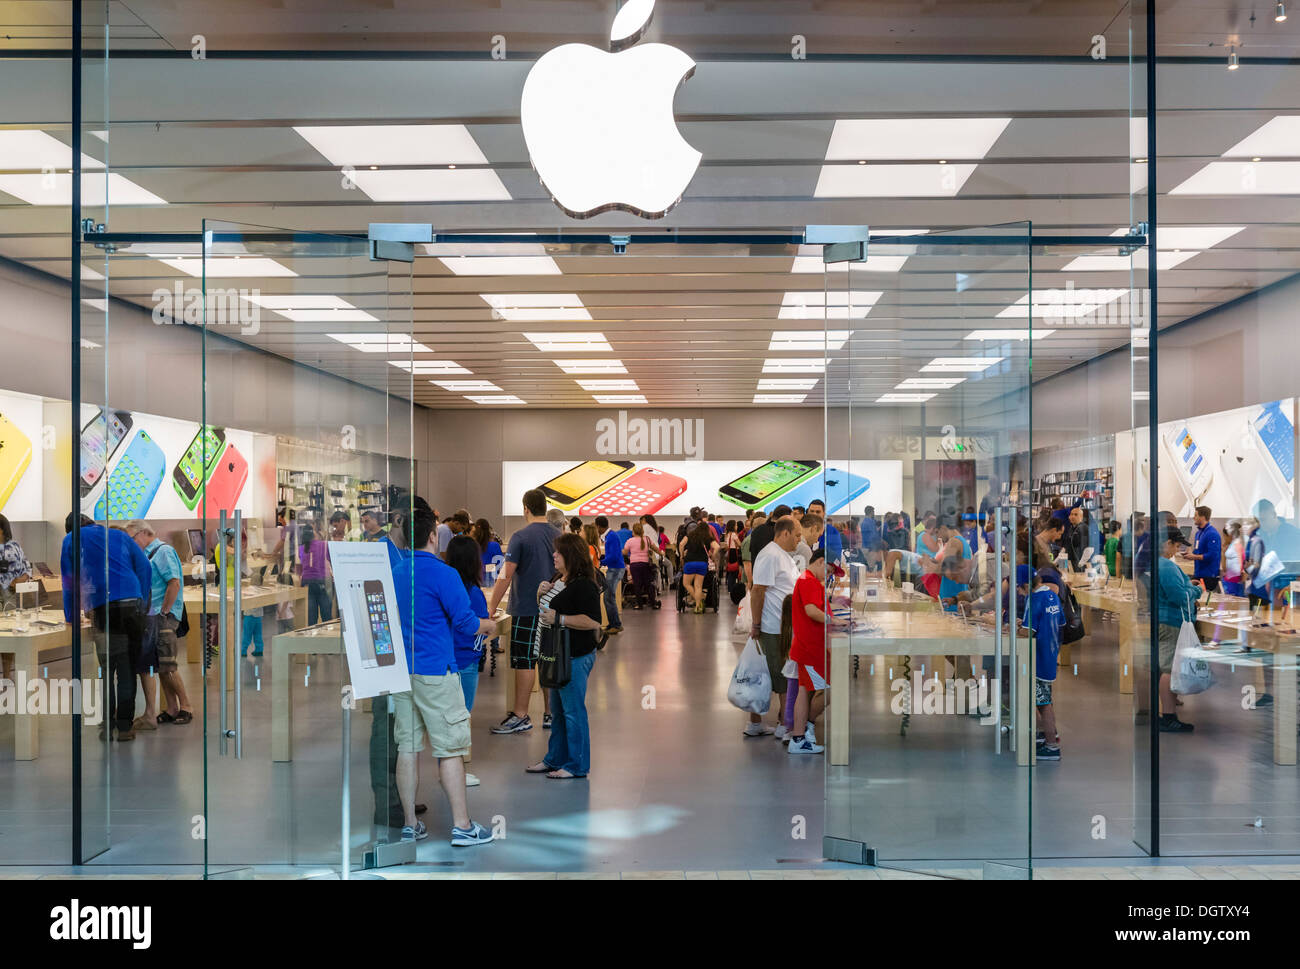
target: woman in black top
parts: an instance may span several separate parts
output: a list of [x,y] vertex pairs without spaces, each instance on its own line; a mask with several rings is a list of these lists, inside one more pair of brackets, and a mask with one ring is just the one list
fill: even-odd
[[713,532],[706,522],[701,521],[690,528],[679,544],[683,572],[682,581],[693,605],[693,611],[698,614],[704,612],[706,597],[704,585],[709,563],[719,548]]
[[552,728],[547,754],[543,761],[526,768],[529,773],[544,773],[551,779],[573,779],[586,777],[590,768],[590,730],[585,702],[587,683],[595,658],[601,626],[601,586],[597,584],[595,570],[586,541],[570,532],[555,539],[553,556],[557,574],[554,579],[539,586],[539,624],[554,627],[558,636],[561,629],[568,630],[572,670],[570,681],[566,686],[551,691]]

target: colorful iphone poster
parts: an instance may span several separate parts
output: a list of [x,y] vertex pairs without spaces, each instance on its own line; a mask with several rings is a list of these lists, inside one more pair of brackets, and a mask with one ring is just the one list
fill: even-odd
[[44,426],[42,398],[5,392],[0,394],[0,511],[12,522],[33,522],[43,520],[42,507],[43,449],[48,437]]
[[[902,509],[902,463],[898,461],[851,461],[847,459],[815,460],[816,469],[800,478],[790,470],[787,481],[775,481],[775,472],[764,471],[774,459],[727,461],[666,461],[651,457],[618,462],[603,459],[533,462],[502,462],[502,515],[520,516],[524,491],[545,487],[551,495],[563,495],[565,500],[550,499],[549,504],[581,517],[582,508],[598,508],[610,518],[624,517],[629,521],[637,517],[639,508],[650,507],[668,499],[653,515],[673,518],[686,515],[696,505],[725,518],[744,518],[745,506],[723,496],[724,489],[735,495],[737,482],[758,487],[764,482],[775,489],[772,495],[754,495],[760,508],[779,502],[782,495],[818,496],[818,484],[829,469],[838,486],[842,477],[857,482],[853,489],[830,488],[828,493],[853,495],[847,504],[833,501],[828,513],[835,518],[861,514],[865,507],[872,504],[878,512]],[[655,491],[655,480],[671,483],[667,492]]]
[[345,649],[355,698],[361,699],[410,691],[410,684],[397,599],[386,542],[328,542],[328,550],[336,597],[339,604]]

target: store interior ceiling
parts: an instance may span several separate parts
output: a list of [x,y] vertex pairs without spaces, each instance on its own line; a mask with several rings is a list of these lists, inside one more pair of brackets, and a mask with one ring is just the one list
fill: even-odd
[[[1144,110],[1144,66],[1128,62],[1129,11],[1123,3],[995,4],[1003,22],[1024,6],[1023,24],[998,40],[996,53],[1050,55],[1061,59],[810,59],[758,56],[805,19],[810,50],[952,55],[987,3],[922,4],[908,15],[909,39],[891,50],[883,24],[901,5],[816,1],[802,18],[787,3],[661,3],[649,39],[678,44],[699,62],[676,96],[678,129],[704,157],[679,206],[654,223],[617,211],[578,221],[557,209],[531,166],[519,119],[520,92],[536,53],[494,59],[472,50],[509,20],[514,50],[543,51],[568,39],[596,43],[614,8],[608,2],[556,2],[539,30],[536,2],[440,2],[437,38],[426,37],[427,7],[411,3],[305,4],[111,3],[116,58],[86,62],[84,114],[85,214],[114,232],[196,235],[206,223],[364,236],[370,223],[431,223],[436,234],[510,234],[511,244],[419,247],[412,267],[250,244],[240,270],[232,258],[208,265],[208,285],[257,290],[267,302],[258,333],[232,338],[432,407],[482,407],[507,402],[569,407],[644,403],[652,406],[859,403],[914,390],[934,358],[1002,357],[1001,364],[931,392],[976,405],[1024,384],[1030,267],[1035,295],[1034,381],[1129,344],[1131,331],[1106,312],[1146,286],[1146,262],[1113,248],[1023,247],[1030,222],[1035,237],[1120,236],[1147,218],[1147,149]],[[1300,68],[1253,57],[1292,58],[1300,45],[1295,23],[1247,25],[1242,8],[1210,0],[1161,4],[1165,61],[1159,66],[1159,325],[1166,328],[1286,279],[1300,268]],[[67,181],[39,190],[31,182],[70,163],[66,59],[4,57],[5,48],[59,47],[59,4],[0,4],[8,36],[0,52],[0,257],[69,279]],[[157,243],[83,253],[84,330],[93,334],[105,294],[152,310],[156,290],[201,286],[203,262],[194,243]],[[813,224],[869,225],[875,237],[867,265],[824,275],[817,249],[745,242],[752,236],[794,237]],[[726,244],[633,244],[627,253],[565,239],[574,235],[726,236]],[[917,242],[946,234],[996,236],[1004,245],[959,251]],[[352,43],[365,57],[240,57],[239,49],[337,51]],[[1088,311],[1050,327],[1051,294],[1072,288]],[[129,51],[184,50],[204,30],[214,58],[130,56]],[[360,313],[344,325],[308,312],[309,295]],[[365,344],[376,331],[414,335],[413,353]],[[820,359],[822,330],[831,331],[827,375],[779,361]],[[469,52],[459,59],[381,56],[397,47]],[[1230,38],[1242,44],[1243,68],[1229,73],[1217,58]],[[556,360],[619,361],[602,372],[567,373]],[[1106,61],[1080,57],[1095,33],[1113,39]],[[359,45],[355,12],[379,25]],[[416,360],[415,375],[390,360]]]

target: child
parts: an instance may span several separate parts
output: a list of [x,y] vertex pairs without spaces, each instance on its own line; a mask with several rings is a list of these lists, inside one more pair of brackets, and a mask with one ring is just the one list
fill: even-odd
[[1028,607],[1028,615],[1022,619],[1021,625],[1034,632],[1036,665],[1035,680],[1035,702],[1041,729],[1036,747],[1036,755],[1039,760],[1060,761],[1060,737],[1057,731],[1053,705],[1052,686],[1057,674],[1057,662],[1060,646],[1060,631],[1066,622],[1060,599],[1054,587],[1040,571],[1034,575],[1034,586]]
[[[783,601],[780,639],[781,657],[783,665],[782,674],[791,672],[791,661],[790,656],[793,633],[793,596],[787,595]],[[788,741],[792,735],[792,728],[797,690],[797,676],[786,676],[785,704],[781,724],[775,733],[776,738],[783,743]]]
[[797,681],[797,698],[794,705],[793,723],[799,725],[792,734],[788,748],[790,754],[822,754],[825,747],[816,743],[814,723],[824,710],[826,686],[825,657],[826,653],[825,628],[828,624],[836,627],[844,625],[827,614],[825,549],[818,549],[813,552],[808,567],[796,584],[791,598],[793,634],[791,656],[798,668]]

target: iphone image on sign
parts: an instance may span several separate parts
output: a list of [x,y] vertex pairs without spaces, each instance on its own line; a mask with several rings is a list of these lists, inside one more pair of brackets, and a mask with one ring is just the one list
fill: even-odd
[[813,460],[772,460],[722,487],[719,491],[720,498],[743,508],[755,510],[762,507],[770,500],[782,496],[792,488],[820,472],[821,463]]
[[[824,500],[827,514],[835,514],[870,489],[870,480],[835,468],[827,468],[823,474],[812,477],[779,499],[779,503],[806,508],[815,500]],[[765,505],[765,511],[770,512],[778,502],[774,500]]]
[[363,585],[365,612],[363,620],[368,624],[374,652],[379,667],[395,665],[394,643],[382,580],[366,580]]
[[1281,407],[1281,402],[1273,402],[1251,410],[1241,433],[1223,449],[1221,463],[1226,482],[1235,496],[1240,513],[1249,514],[1260,499],[1270,500],[1281,517],[1290,517],[1293,503],[1293,482],[1295,470],[1294,426]]
[[563,510],[571,510],[602,493],[611,486],[630,475],[636,466],[631,461],[586,461],[540,486],[549,503]]
[[225,429],[203,426],[195,436],[172,471],[172,483],[178,495],[189,510],[194,510],[202,494],[204,484],[217,465],[226,445]]
[[232,442],[227,447],[207,483],[204,490],[204,498],[196,505],[199,519],[218,518],[222,510],[230,513],[234,511],[248,477],[248,463]]
[[2,414],[0,414],[0,510],[4,507],[31,462],[32,452],[31,440]]
[[140,429],[114,467],[95,506],[94,517],[96,521],[137,519],[145,517],[165,476],[166,458],[161,448],[145,430]]
[[1189,499],[1194,503],[1199,502],[1209,489],[1213,481],[1213,475],[1206,453],[1198,446],[1186,424],[1180,423],[1164,434],[1165,444],[1172,460],[1174,473]]
[[581,516],[606,515],[611,516],[638,516],[657,513],[686,491],[687,483],[685,479],[654,468],[642,468],[595,498],[584,503],[577,513]]
[[96,415],[82,429],[80,437],[80,490],[82,498],[86,498],[100,481],[109,462],[119,446],[129,433],[133,424],[131,413],[124,411],[108,411],[101,406]]
[[348,588],[349,594],[352,598],[357,620],[357,639],[362,668],[368,669],[377,668],[379,664],[372,627],[370,621],[364,581],[354,580],[349,583]]

